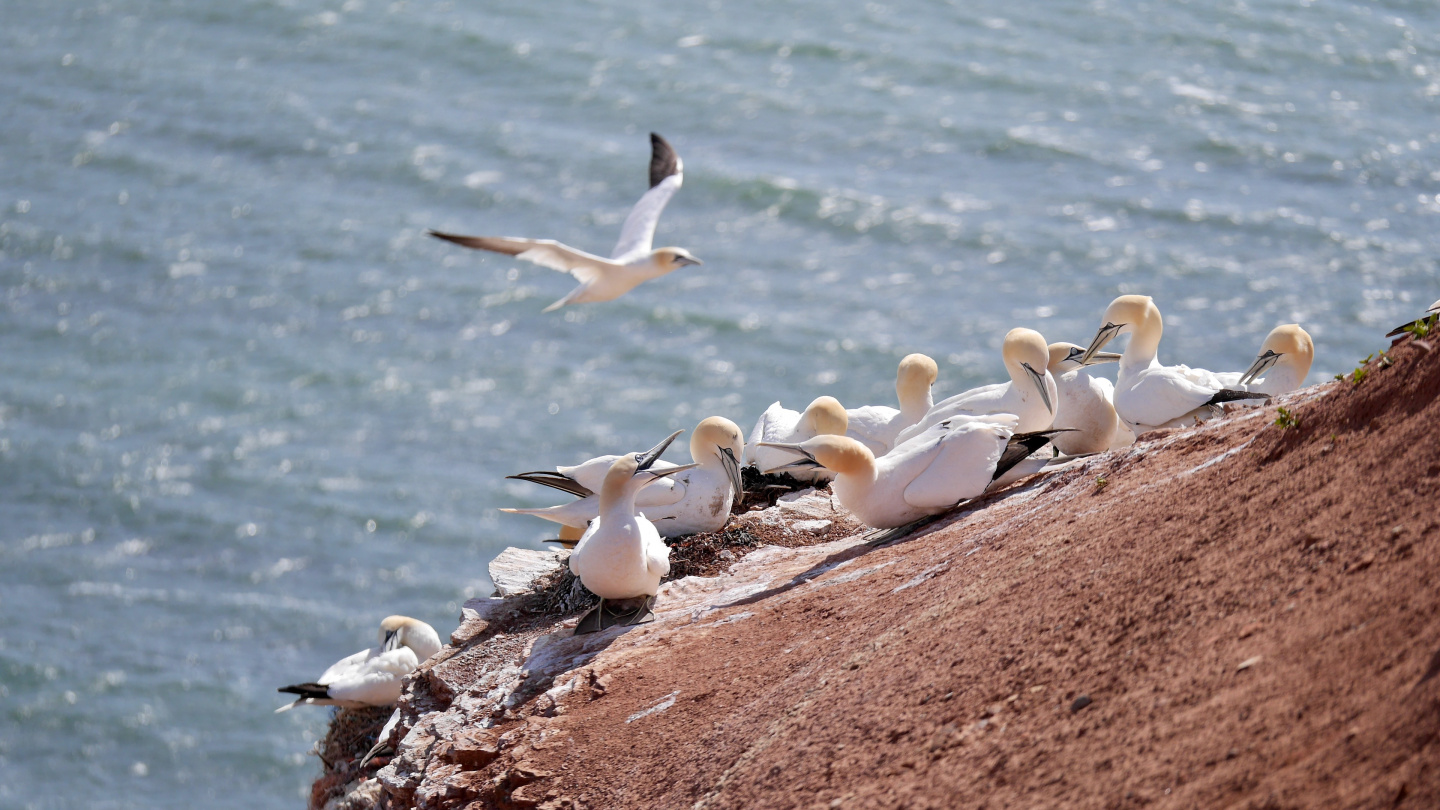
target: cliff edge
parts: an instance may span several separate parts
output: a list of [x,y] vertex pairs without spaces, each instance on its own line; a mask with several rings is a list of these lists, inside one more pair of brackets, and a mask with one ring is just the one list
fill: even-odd
[[756,547],[715,577],[690,576],[663,586],[655,624],[572,638],[574,589],[556,574],[504,599],[471,601],[449,647],[421,668],[403,697],[394,758],[351,783],[352,793],[315,797],[334,806],[360,798],[385,807],[694,807],[1420,808],[1440,806],[1440,396],[1440,344],[1406,338],[1354,374],[1191,429],[1150,434],[1133,447],[1085,459],[1060,472],[1030,479],[891,542],[858,531],[821,492],[738,517],[734,525],[806,541]]

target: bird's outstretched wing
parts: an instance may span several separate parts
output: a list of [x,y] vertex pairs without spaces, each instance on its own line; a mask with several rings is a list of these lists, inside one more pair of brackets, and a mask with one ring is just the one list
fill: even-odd
[[612,254],[614,261],[624,263],[649,254],[653,246],[653,239],[659,217],[670,199],[683,183],[683,163],[678,155],[666,140],[658,134],[651,133],[652,157],[650,165],[650,188],[634,206],[623,224],[621,234]]
[[430,230],[430,235],[465,247],[490,251],[513,256],[555,270],[569,273],[584,285],[602,274],[605,270],[617,266],[613,261],[578,250],[553,240],[546,240],[509,237],[489,237],[456,235]]

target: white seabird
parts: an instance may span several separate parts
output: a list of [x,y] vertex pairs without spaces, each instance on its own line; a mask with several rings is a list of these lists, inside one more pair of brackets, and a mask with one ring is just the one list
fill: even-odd
[[933,359],[923,354],[909,354],[901,360],[897,370],[896,393],[900,409],[877,405],[846,410],[848,425],[845,434],[862,442],[878,457],[890,451],[901,431],[921,420],[933,406],[932,387],[938,376],[938,367]]
[[[597,607],[582,617],[575,630],[576,634],[594,632],[616,624],[634,624],[654,620],[650,609],[662,578],[669,572],[669,550],[655,526],[643,515],[636,512],[636,494],[654,479],[678,473],[699,466],[694,464],[658,470],[641,468],[643,454],[626,454],[617,458],[607,472],[600,488],[600,513],[581,538],[569,558],[569,568],[585,587],[602,599]],[[620,612],[606,608],[606,600],[627,600],[641,599],[640,607]]]
[[1105,362],[1119,361],[1121,355],[1108,352],[1096,352],[1085,366],[1079,363],[1085,349],[1075,344],[1061,342],[1049,344],[1050,360],[1048,368],[1056,382],[1058,394],[1053,428],[1070,431],[1054,435],[1052,441],[1056,448],[1069,456],[1096,453],[1133,444],[1136,437],[1118,416],[1113,406],[1114,386],[1109,379],[1090,373],[1087,366]]
[[1115,410],[1137,436],[1149,430],[1193,425],[1199,417],[1226,402],[1262,398],[1268,395],[1229,388],[1221,377],[1210,371],[1181,365],[1167,366],[1160,364],[1156,355],[1163,331],[1163,322],[1158,308],[1149,296],[1124,295],[1117,298],[1106,308],[1102,326],[1079,360],[1085,364],[1104,346],[1120,334],[1131,333],[1131,339],[1120,359],[1114,398]]
[[1311,336],[1297,324],[1286,324],[1274,328],[1267,336],[1253,364],[1244,373],[1221,373],[1216,376],[1229,387],[1273,396],[1298,389],[1303,383],[1313,363],[1314,345]]
[[935,425],[877,459],[864,444],[847,436],[821,435],[799,443],[766,443],[771,447],[800,458],[769,472],[822,467],[836,474],[830,488],[838,501],[866,526],[881,529],[895,528],[951,509],[961,501],[981,495],[995,481],[1045,443],[1045,433],[1015,434],[1014,429],[1020,419],[1010,413],[975,417],[958,416]]
[[1433,329],[1436,321],[1430,320],[1440,314],[1440,300],[1437,300],[1426,309],[1425,313],[1414,321],[1400,325],[1386,334],[1386,337],[1394,337],[1399,335],[1417,322],[1424,321],[1430,321],[1430,325]]
[[[844,435],[848,428],[848,413],[835,397],[821,396],[812,401],[803,413],[784,408],[777,400],[758,419],[744,447],[744,459],[746,464],[762,470],[785,463],[791,455],[763,447],[761,443],[782,442],[799,442],[817,435]],[[804,481],[828,480],[829,474],[822,470],[802,470],[791,473],[798,479]]]
[[380,706],[393,704],[400,698],[403,678],[441,649],[441,642],[435,630],[423,621],[393,614],[382,621],[379,632],[379,645],[360,651],[333,664],[315,681],[282,687],[277,691],[299,695],[294,702],[281,707],[275,713],[280,713],[301,705],[332,705],[344,707]]
[[[662,536],[672,537],[719,530],[727,522],[734,499],[743,496],[743,485],[738,460],[743,451],[743,436],[738,426],[725,417],[713,416],[701,421],[694,430],[690,442],[691,457],[699,466],[674,476],[659,479],[639,491],[635,498],[636,508],[645,510]],[[553,521],[575,530],[582,530],[601,513],[598,493],[609,470],[618,456],[608,454],[570,467],[560,467],[554,472],[542,471],[523,473],[509,477],[545,485],[579,496],[577,500],[558,506],[528,509],[500,509],[507,513],[531,515]],[[657,457],[649,467],[659,472],[677,466],[657,458],[677,435],[678,431],[642,457],[652,455]]]
[[660,213],[683,182],[683,163],[668,142],[658,134],[651,133],[652,155],[650,166],[650,188],[635,205],[624,222],[619,240],[609,259],[581,251],[554,240],[507,237],[463,236],[430,230],[429,235],[467,247],[511,255],[573,276],[581,283],[564,297],[542,310],[547,313],[570,304],[608,301],[617,298],[645,281],[660,277],[684,266],[703,264],[700,260],[680,247],[651,248]]
[[1046,429],[1051,425],[1055,412],[1056,387],[1053,376],[1048,372],[1049,350],[1044,338],[1036,331],[1025,328],[1014,328],[1007,333],[1002,344],[1002,356],[1011,381],[979,387],[955,395],[938,403],[917,423],[900,432],[896,444],[909,441],[934,425],[958,415],[1014,414],[1020,419],[1017,432],[1033,432]]

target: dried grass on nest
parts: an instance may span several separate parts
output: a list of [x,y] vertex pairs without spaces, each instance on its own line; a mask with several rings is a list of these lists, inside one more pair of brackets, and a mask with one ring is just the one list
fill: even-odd
[[361,708],[337,708],[333,715],[327,733],[317,744],[313,752],[322,760],[324,775],[336,775],[338,784],[342,785],[354,779],[360,773],[359,762],[377,741],[379,733],[394,711],[393,705]]

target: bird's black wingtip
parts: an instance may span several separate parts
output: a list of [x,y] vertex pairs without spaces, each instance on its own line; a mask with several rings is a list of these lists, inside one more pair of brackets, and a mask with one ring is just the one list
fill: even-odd
[[678,156],[674,149],[664,137],[655,132],[651,132],[652,156],[650,167],[650,187],[652,188],[667,178],[679,172],[680,164]]

